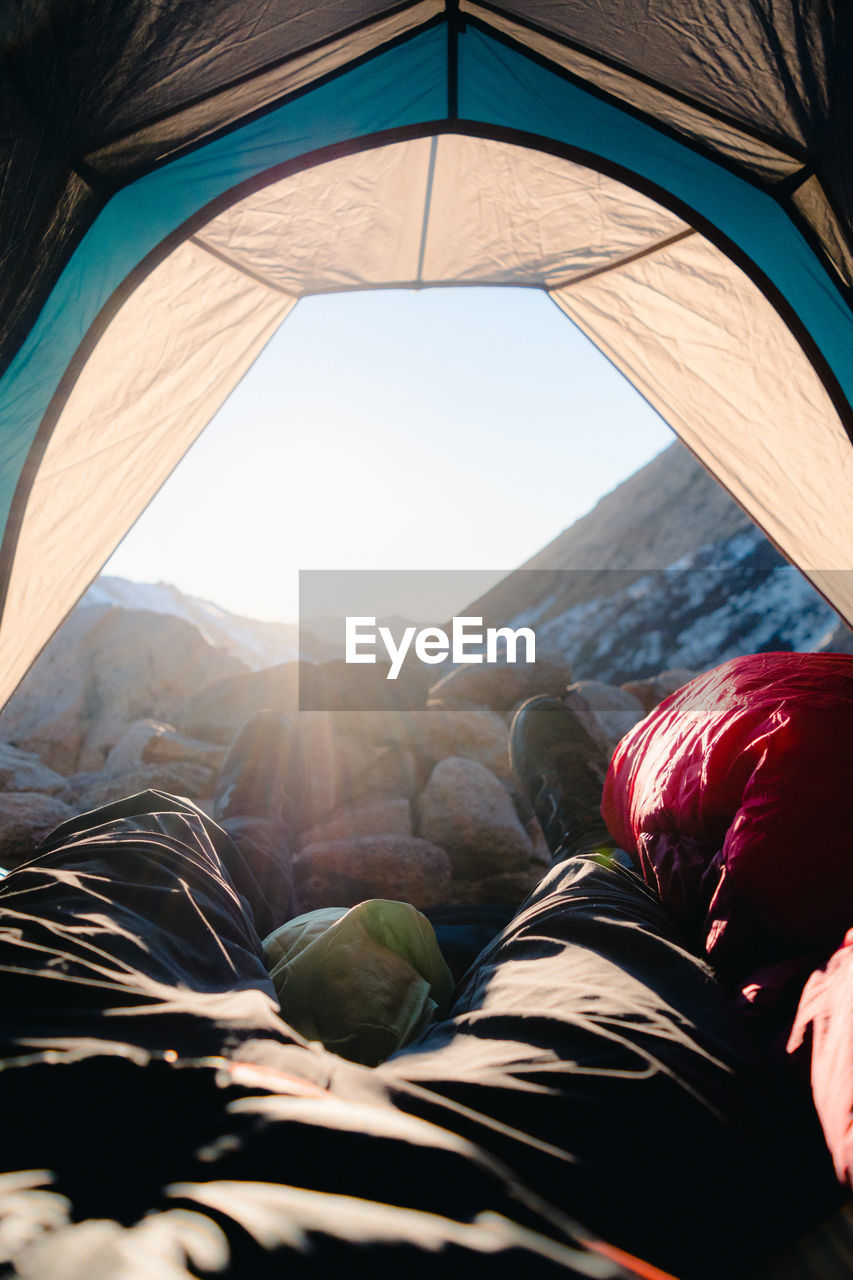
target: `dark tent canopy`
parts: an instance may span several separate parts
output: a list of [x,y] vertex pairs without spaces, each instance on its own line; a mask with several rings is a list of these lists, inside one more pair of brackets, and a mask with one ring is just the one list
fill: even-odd
[[530,0],[525,3],[240,0],[12,0],[3,14],[0,466],[3,698],[188,447],[301,296],[333,290],[463,284],[540,287],[613,360],[784,552],[848,618],[853,617],[850,568],[853,392],[852,10],[846,0]]

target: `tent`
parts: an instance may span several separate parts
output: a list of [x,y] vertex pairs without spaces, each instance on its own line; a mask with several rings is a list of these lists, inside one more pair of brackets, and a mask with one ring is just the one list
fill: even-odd
[[846,618],[853,619],[853,449],[853,76],[853,9],[843,0],[408,0],[169,0],[14,0],[3,15],[0,391],[0,655],[1,703],[156,490],[301,296],[345,289],[481,284],[542,288],[637,387],[764,531]]

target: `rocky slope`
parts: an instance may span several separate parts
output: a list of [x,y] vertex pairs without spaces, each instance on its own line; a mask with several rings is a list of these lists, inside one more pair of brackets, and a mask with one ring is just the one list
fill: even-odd
[[[606,749],[695,671],[737,652],[774,647],[811,648],[826,640],[835,618],[683,450],[674,447],[662,455],[466,612],[483,614],[491,623],[536,621],[540,655],[534,666],[437,668],[390,684],[379,667],[365,667],[342,703],[342,663],[324,660],[321,641],[305,676],[341,710],[298,712],[299,666],[293,659],[293,630],[242,620],[171,589],[101,579],[79,604],[0,716],[0,864],[13,867],[30,856],[35,841],[65,817],[148,787],[186,795],[208,808],[227,742],[248,716],[265,706],[291,716],[298,750],[306,764],[290,852],[302,908],[351,904],[367,897],[399,897],[424,907],[443,902],[518,902],[541,874],[547,854],[527,801],[514,789],[507,762],[508,727],[515,705],[539,691],[566,697]],[[850,643],[847,632],[835,634],[832,648]]]
[[298,655],[298,625],[263,621],[235,615],[209,602],[190,597],[168,583],[142,584],[102,574],[93,584],[78,604],[78,610],[93,606],[117,606],[126,610],[149,612],[181,618],[195,628],[210,645],[227,651],[248,669],[257,669],[297,659]]
[[494,625],[534,626],[540,650],[570,656],[576,675],[617,683],[650,676],[665,666],[703,669],[739,654],[777,649],[803,651],[849,644],[849,633],[832,610],[797,571],[788,565],[731,499],[679,443],[675,443],[604,499],[588,514],[466,610]]

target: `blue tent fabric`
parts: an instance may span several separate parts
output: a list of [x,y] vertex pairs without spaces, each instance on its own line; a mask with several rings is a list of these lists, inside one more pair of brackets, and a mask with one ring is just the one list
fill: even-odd
[[[441,30],[431,30],[207,145],[169,163],[120,191],[106,206],[67,265],[37,323],[0,383],[0,423],[14,425],[14,432],[0,434],[0,517],[5,519],[33,437],[68,366],[102,306],[148,254],[215,199],[287,161],[310,156],[317,150],[389,130],[440,122],[447,106],[446,38]],[[848,399],[853,400],[853,314],[802,235],[771,196],[644,123],[640,122],[472,28],[460,36],[458,101],[461,118],[500,137],[509,132],[527,135],[530,144],[580,149],[592,163],[608,163],[653,185],[656,191],[715,228],[772,283],[812,340]]]
[[219,196],[286,162],[355,137],[440,116],[445,101],[444,42],[440,33],[431,31],[392,51],[240,129],[158,169],[125,188],[112,198],[85,236],[56,285],[36,324],[0,383],[0,519],[7,519],[19,474],[36,433],[61,380],[99,312],[130,273],[172,233]]
[[[185,0],[165,13],[149,0],[94,6],[87,0],[50,1],[35,22],[26,5],[13,10],[2,48],[0,173],[0,317],[0,601],[5,602],[34,479],[72,389],[104,332],[146,275],[208,219],[252,190],[327,159],[401,139],[460,133],[551,152],[632,184],[696,228],[747,273],[791,330],[828,395],[838,422],[853,439],[853,311],[851,305],[853,202],[846,155],[853,105],[840,65],[853,37],[849,9],[830,0],[816,9],[793,1],[768,13],[763,0],[716,0],[699,8],[684,1],[666,15],[639,3],[528,6],[433,0],[391,5],[342,0],[333,5],[206,4],[201,21],[194,0]],[[841,546],[831,564],[821,546],[806,570],[845,570],[847,550]],[[0,636],[12,635],[18,620],[6,610]],[[39,636],[29,624],[32,646],[45,642],[56,617]],[[760,500],[750,512],[768,530]]]

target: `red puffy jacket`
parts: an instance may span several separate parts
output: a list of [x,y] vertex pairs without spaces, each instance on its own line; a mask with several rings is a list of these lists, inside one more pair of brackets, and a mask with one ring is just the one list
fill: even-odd
[[605,784],[602,811],[613,838],[636,858],[643,874],[697,944],[702,946],[740,1002],[770,1012],[769,1026],[778,1033],[787,1030],[797,998],[803,993],[788,1048],[812,1041],[812,1082],[817,1108],[839,1177],[853,1186],[853,902],[853,657],[844,655],[775,653],[737,658],[691,682],[662,703],[618,744]]
[[620,742],[610,766],[601,810],[616,842],[637,857],[646,881],[656,886],[668,907],[721,968],[745,990],[751,969],[781,962],[795,951],[826,954],[840,943],[853,918],[853,657],[836,654],[771,653],[737,658],[697,678],[663,702]]

